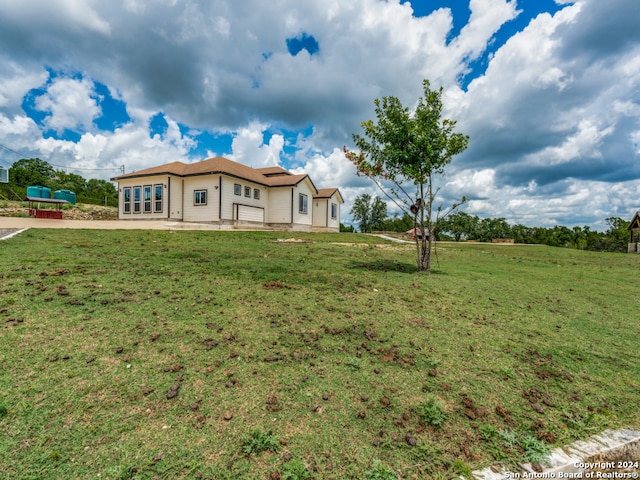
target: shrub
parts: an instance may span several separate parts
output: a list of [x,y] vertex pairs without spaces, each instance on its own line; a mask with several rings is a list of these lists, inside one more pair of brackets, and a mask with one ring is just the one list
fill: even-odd
[[284,466],[282,476],[282,480],[305,480],[309,479],[310,475],[302,461],[298,459],[294,459],[289,462]]
[[434,397],[429,397],[426,402],[421,403],[418,408],[418,412],[425,424],[437,426],[443,424],[446,418],[445,407],[443,402]]
[[372,469],[365,472],[365,480],[398,480],[398,478],[391,468],[382,463],[379,459],[374,459],[373,465]]
[[248,435],[243,438],[242,450],[246,455],[257,454],[267,451],[278,452],[280,446],[278,440],[273,435],[271,431],[264,433],[258,429],[254,429]]

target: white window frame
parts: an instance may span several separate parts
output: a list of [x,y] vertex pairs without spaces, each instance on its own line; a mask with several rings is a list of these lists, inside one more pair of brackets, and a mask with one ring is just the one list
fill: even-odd
[[253,198],[256,200],[260,200],[260,189],[255,188],[253,192]]
[[148,214],[148,213],[152,213],[152,186],[150,185],[144,185],[143,188],[143,213]]
[[131,214],[132,212],[132,188],[130,187],[123,187],[123,213],[126,214]]
[[[208,193],[207,189],[201,189],[197,190],[194,190],[194,199],[193,197],[194,206],[206,206],[207,204],[208,197]],[[204,201],[203,199],[202,197],[204,197]]]
[[234,185],[234,194],[240,196],[241,196],[242,192],[242,187],[240,184],[236,183]]
[[140,186],[134,186],[133,189],[133,213],[136,214],[140,214],[142,211],[141,207],[142,193],[142,187]]
[[153,195],[154,209],[154,213],[161,213],[163,210],[163,184],[155,184],[153,187]]
[[331,218],[333,219],[337,219],[337,210],[338,212],[337,204],[333,203],[331,203]]
[[302,214],[308,214],[308,196],[307,194],[299,193],[299,213]]

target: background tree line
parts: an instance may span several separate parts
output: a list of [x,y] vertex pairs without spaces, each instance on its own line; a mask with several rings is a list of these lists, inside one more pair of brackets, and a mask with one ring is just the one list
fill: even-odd
[[113,184],[105,180],[92,179],[88,180],[77,174],[54,169],[49,163],[38,158],[16,160],[9,169],[9,183],[0,185],[0,196],[10,200],[23,200],[28,186],[42,186],[50,188],[52,192],[59,190],[68,190],[75,193],[77,202],[91,204],[106,205],[116,207],[118,203],[118,192]]
[[[604,233],[593,230],[588,226],[575,226],[571,228],[558,225],[551,227],[529,227],[521,224],[511,225],[503,218],[482,218],[459,211],[451,214],[442,221],[434,233],[437,240],[490,242],[494,239],[513,239],[515,243],[540,244],[551,246],[573,248],[584,250],[626,252],[629,238],[628,228],[630,221],[617,217],[609,217],[605,221],[608,228]],[[373,198],[370,194],[364,194],[356,198],[351,213],[353,219],[358,225],[360,232],[384,231],[393,232],[406,232],[413,228],[413,219],[408,215],[388,217],[386,203],[378,197]],[[344,227],[346,232],[350,227]]]

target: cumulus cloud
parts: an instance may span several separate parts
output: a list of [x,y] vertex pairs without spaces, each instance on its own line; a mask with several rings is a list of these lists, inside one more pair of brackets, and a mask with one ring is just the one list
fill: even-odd
[[48,128],[61,132],[65,129],[90,130],[94,119],[101,114],[101,110],[97,103],[92,81],[88,79],[77,80],[69,78],[61,78],[55,80],[45,93],[35,98],[35,105],[37,109],[48,114],[43,124]]
[[272,136],[266,145],[264,142],[264,135],[269,125],[253,122],[248,125],[238,130],[232,142],[232,154],[228,158],[252,167],[257,168],[280,165],[280,158],[284,145],[284,136],[276,134]]

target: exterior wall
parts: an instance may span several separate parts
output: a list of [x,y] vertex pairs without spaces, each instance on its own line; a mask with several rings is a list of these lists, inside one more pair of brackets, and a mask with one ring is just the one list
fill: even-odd
[[266,222],[269,224],[292,224],[292,207],[291,203],[292,199],[292,187],[271,188],[268,194],[269,208],[266,213]]
[[314,228],[319,227],[326,227],[327,225],[328,214],[327,210],[329,207],[328,199],[324,198],[313,199],[313,218],[312,220]]
[[628,243],[628,253],[635,253],[640,254],[640,242],[636,242],[632,243]]
[[[268,187],[245,180],[223,175],[222,178],[221,197],[222,203],[222,220],[232,222],[238,220],[239,213],[246,218],[257,219],[257,209],[263,210],[262,218],[267,218],[269,201]],[[235,184],[240,185],[240,195],[236,195],[235,188]],[[255,199],[255,190],[259,191],[259,199]],[[249,188],[249,196],[245,196],[245,188]],[[254,208],[241,208],[241,206],[250,207]]]
[[173,220],[182,220],[184,215],[183,200],[183,179],[179,177],[171,176],[168,178],[169,183],[168,187],[169,193],[168,197],[169,199],[169,218]]
[[[334,194],[328,201],[328,216],[327,227],[339,233],[340,227],[340,222],[341,204],[338,199],[338,195]],[[332,203],[336,205],[336,218],[331,218],[331,207]]]
[[[313,218],[313,227],[314,231],[333,232],[339,232],[340,222],[340,203],[336,194],[329,198],[330,199],[324,198],[314,199]],[[332,218],[331,213],[331,206],[336,205],[336,218]]]
[[[184,212],[183,217],[183,221],[194,222],[214,222],[219,220],[219,181],[220,175],[206,175],[202,176],[187,177],[183,179],[183,192],[182,199]],[[195,191],[202,192],[206,192],[206,203],[197,204],[195,200]]]
[[[314,201],[313,196],[314,192],[311,186],[307,181],[303,181],[296,186],[293,190],[294,193],[293,198],[293,218],[294,230],[310,230],[312,226],[313,209]],[[307,212],[305,213],[301,212],[299,206],[299,198],[300,194],[307,195]]]
[[[119,199],[118,203],[119,219],[125,220],[132,219],[140,220],[143,219],[164,219],[168,218],[168,204],[169,200],[168,181],[168,175],[157,176],[129,179],[120,181],[118,187]],[[125,203],[125,191],[130,191],[130,195],[127,209]],[[160,200],[156,203],[156,188],[160,188]],[[145,198],[146,188],[150,188],[150,197]],[[139,189],[139,202],[136,202],[136,189]],[[161,205],[160,209],[156,208]]]

